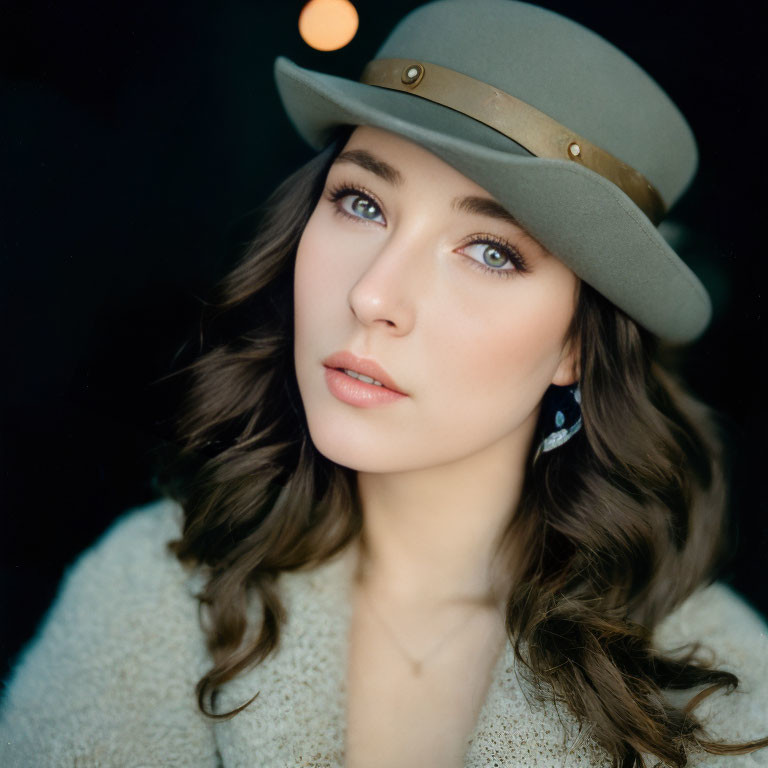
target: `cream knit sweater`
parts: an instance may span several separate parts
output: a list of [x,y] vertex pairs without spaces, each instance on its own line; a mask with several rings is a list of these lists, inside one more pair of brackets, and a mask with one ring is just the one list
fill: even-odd
[[[343,765],[346,643],[352,560],[347,553],[311,571],[283,575],[280,584],[288,616],[279,647],[266,661],[224,686],[215,706],[224,712],[261,693],[249,707],[231,720],[213,723],[198,712],[194,684],[209,667],[194,592],[201,586],[164,547],[179,532],[180,510],[172,501],[160,501],[127,514],[73,566],[40,632],[21,657],[6,690],[0,714],[0,767],[122,767],[156,766],[236,768]],[[658,629],[657,643],[670,648],[698,638],[714,650],[719,665],[737,672],[743,682],[736,694],[711,696],[697,710],[715,736],[739,741],[768,735],[768,633],[758,616],[726,586],[715,584],[692,597]],[[499,660],[475,729],[467,745],[465,765],[534,768],[609,766],[611,762],[586,734],[579,736],[569,713],[529,704],[516,678],[509,643]],[[691,755],[691,766],[768,767],[768,749],[747,755],[727,758],[701,754]]]

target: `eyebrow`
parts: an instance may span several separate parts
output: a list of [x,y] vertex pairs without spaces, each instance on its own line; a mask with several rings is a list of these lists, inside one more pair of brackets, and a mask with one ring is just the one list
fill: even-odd
[[[401,186],[404,182],[404,177],[398,170],[388,163],[376,157],[366,150],[361,149],[345,150],[336,158],[335,163],[349,162],[375,174],[385,181],[395,186]],[[476,196],[466,196],[462,198],[453,198],[452,207],[457,211],[494,218],[521,228],[520,222],[498,202],[491,198]]]
[[348,162],[355,164],[373,173],[381,178],[385,181],[396,186],[402,185],[404,181],[402,174],[392,166],[384,161],[375,157],[366,150],[346,150],[336,158],[335,163]]

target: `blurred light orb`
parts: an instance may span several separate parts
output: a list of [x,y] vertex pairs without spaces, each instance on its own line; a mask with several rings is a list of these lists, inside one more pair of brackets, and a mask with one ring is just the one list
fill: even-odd
[[298,24],[301,37],[311,47],[321,51],[329,51],[336,50],[345,46],[352,40],[358,28],[358,14],[353,4],[347,0],[310,0],[301,11]]

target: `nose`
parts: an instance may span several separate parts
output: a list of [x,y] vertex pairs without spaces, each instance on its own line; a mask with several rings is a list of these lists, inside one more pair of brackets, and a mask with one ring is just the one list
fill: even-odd
[[419,245],[412,239],[394,237],[387,242],[368,264],[348,293],[348,302],[351,310],[359,322],[367,326],[380,327],[395,335],[404,335],[410,332],[415,325],[417,312],[417,299],[428,268],[424,260],[417,257]]

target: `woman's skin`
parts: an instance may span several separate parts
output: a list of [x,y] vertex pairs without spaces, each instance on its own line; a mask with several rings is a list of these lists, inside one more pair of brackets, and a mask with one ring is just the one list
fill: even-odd
[[[329,172],[325,189],[304,231],[298,249],[295,278],[295,364],[312,440],[323,456],[357,471],[363,518],[360,565],[350,638],[347,761],[350,766],[458,765],[487,688],[489,675],[504,639],[501,591],[490,566],[499,538],[518,501],[542,396],[550,384],[567,385],[578,379],[578,359],[563,342],[576,306],[579,279],[519,226],[484,189],[422,147],[385,130],[357,127]],[[399,397],[333,369],[354,367],[356,360],[328,360],[336,352],[347,352],[384,370],[380,378],[403,394]],[[407,657],[424,661],[417,677]]]

